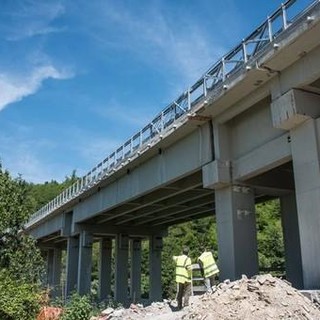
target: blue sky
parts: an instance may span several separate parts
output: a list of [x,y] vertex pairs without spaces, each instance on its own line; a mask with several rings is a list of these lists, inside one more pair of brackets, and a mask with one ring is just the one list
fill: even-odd
[[2,164],[15,176],[20,173],[24,179],[37,183],[53,179],[61,181],[75,169],[79,175],[83,175],[145,125],[162,109],[199,78],[208,67],[245,37],[279,6],[282,1],[274,0],[251,1],[247,0],[103,0],[63,0],[59,1],[33,0],[0,0],[0,157]]

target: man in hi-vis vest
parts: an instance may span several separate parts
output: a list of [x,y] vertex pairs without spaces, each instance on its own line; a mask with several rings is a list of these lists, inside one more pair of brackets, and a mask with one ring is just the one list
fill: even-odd
[[198,259],[198,261],[202,275],[204,278],[204,282],[207,292],[212,292],[211,288],[214,284],[215,275],[219,273],[219,270],[212,253],[208,248],[204,248],[204,252],[202,253]]
[[182,300],[184,297],[184,306],[188,306],[191,293],[191,281],[192,273],[191,264],[191,260],[188,256],[189,251],[188,248],[184,248],[181,256],[173,256],[173,259],[176,265],[176,280],[178,287],[177,297],[178,309],[182,309]]

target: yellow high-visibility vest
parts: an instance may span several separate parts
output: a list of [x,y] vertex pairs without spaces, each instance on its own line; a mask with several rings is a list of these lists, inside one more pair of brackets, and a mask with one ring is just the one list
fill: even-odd
[[191,265],[191,260],[188,256],[184,255],[179,255],[181,256],[174,256],[173,259],[175,261],[176,265],[176,282],[178,283],[182,283],[191,282],[191,272],[192,274]]
[[214,258],[211,252],[203,252],[199,258],[197,259],[200,260],[202,262],[204,273],[204,277],[207,278],[220,272]]

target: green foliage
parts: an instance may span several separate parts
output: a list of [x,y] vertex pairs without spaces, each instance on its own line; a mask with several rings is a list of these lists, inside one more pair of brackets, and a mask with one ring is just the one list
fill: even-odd
[[3,170],[0,165],[0,293],[0,319],[5,320],[17,319],[22,320],[34,319],[40,304],[40,277],[43,272],[43,262],[39,251],[36,247],[34,240],[22,232],[23,226],[29,217],[31,200],[26,182],[19,178],[13,179],[8,172]]
[[267,202],[263,203],[256,206],[257,221],[258,233],[258,242],[259,264],[262,269],[269,269],[273,270],[280,269],[284,269],[284,252],[283,235],[280,217],[280,204],[278,200],[274,200]]
[[0,166],[0,269],[6,269],[12,278],[30,283],[40,280],[40,276],[43,272],[43,262],[39,251],[36,247],[35,242],[33,239],[21,232],[24,224],[27,220],[29,216],[29,212],[30,198],[28,192],[27,184],[20,178],[12,179],[7,171],[3,171]]
[[10,273],[5,270],[0,270],[0,319],[3,320],[34,320],[39,308],[40,294],[37,286],[21,281],[12,278]]
[[65,306],[63,316],[62,314],[61,320],[88,320],[93,310],[90,300],[87,296],[80,296],[76,293],[74,293],[71,297],[70,299]]
[[43,206],[45,205],[53,199],[58,195],[65,189],[72,185],[77,180],[76,171],[74,170],[70,176],[66,176],[64,181],[61,184],[54,180],[48,181],[42,184],[34,184],[32,183],[28,185],[30,196],[32,200],[31,207],[30,209],[32,213],[35,212]]

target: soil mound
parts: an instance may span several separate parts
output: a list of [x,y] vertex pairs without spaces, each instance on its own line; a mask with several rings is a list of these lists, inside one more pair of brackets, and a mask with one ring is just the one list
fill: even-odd
[[244,276],[239,280],[231,282],[227,280],[217,286],[212,288],[213,292],[198,296],[191,297],[190,302],[190,306],[186,307],[181,311],[176,311],[176,303],[168,301],[154,303],[147,307],[132,304],[129,309],[116,309],[108,308],[101,316],[95,319],[104,320],[114,320],[118,319],[129,320],[140,320],[144,319],[157,320],[248,320],[287,320],[291,319],[298,320],[320,320],[320,311],[316,304],[296,290],[287,282],[267,274],[254,277],[250,279]]

